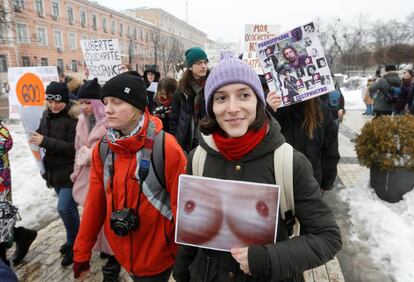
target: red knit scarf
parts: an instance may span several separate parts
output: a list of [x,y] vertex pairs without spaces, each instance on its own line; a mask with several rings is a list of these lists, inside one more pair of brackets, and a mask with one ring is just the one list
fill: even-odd
[[212,134],[215,143],[219,151],[227,160],[236,161],[240,160],[242,157],[248,153],[254,148],[262,141],[266,134],[268,123],[267,125],[267,121],[258,131],[250,130],[244,135],[240,137],[232,138],[227,137],[221,132],[216,132]]

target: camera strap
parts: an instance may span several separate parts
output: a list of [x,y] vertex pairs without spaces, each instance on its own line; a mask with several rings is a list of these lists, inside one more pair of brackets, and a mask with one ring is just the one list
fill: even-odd
[[[148,126],[145,140],[143,148],[140,151],[138,155],[137,165],[139,186],[139,194],[137,200],[137,205],[136,212],[138,216],[140,200],[142,192],[142,186],[149,173],[151,163],[151,159],[152,151],[154,143],[154,138],[156,134],[156,126],[151,120],[148,122]],[[111,150],[111,154],[109,155],[111,158],[110,162],[111,164],[108,168],[110,179],[110,187],[112,195],[112,209],[114,212],[115,208],[114,206],[113,191],[114,165],[114,154]],[[125,197],[125,204],[124,208],[126,208],[126,194]]]

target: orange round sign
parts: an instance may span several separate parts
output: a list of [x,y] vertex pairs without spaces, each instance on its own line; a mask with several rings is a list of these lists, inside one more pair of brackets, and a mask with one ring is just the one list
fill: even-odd
[[19,103],[24,106],[43,106],[45,101],[45,95],[43,83],[41,79],[36,75],[32,73],[25,73],[18,81],[16,87],[16,93]]

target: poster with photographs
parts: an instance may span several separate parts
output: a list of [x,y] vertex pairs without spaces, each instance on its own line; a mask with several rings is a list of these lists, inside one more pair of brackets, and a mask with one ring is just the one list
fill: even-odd
[[264,70],[264,74],[270,90],[275,90],[282,94],[282,106],[286,106],[313,98],[317,96],[322,95],[334,90],[334,84],[332,80],[331,73],[316,31],[313,23],[309,23],[281,34],[273,38],[259,42],[256,47],[260,62]]
[[186,175],[181,175],[179,181],[176,230],[175,237],[176,243],[224,251],[237,247],[246,247],[253,244],[260,245],[270,244],[276,241],[279,204],[279,186],[275,185],[219,179]]

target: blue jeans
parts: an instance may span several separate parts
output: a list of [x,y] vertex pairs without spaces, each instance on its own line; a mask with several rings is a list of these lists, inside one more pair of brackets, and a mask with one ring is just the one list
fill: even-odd
[[58,204],[57,206],[58,212],[64,224],[66,230],[66,234],[67,240],[68,245],[73,246],[79,229],[80,220],[76,202],[74,200],[72,194],[72,188],[60,187],[54,189],[58,197]]
[[366,115],[370,116],[374,115],[373,110],[373,105],[368,105],[367,103],[366,108]]

